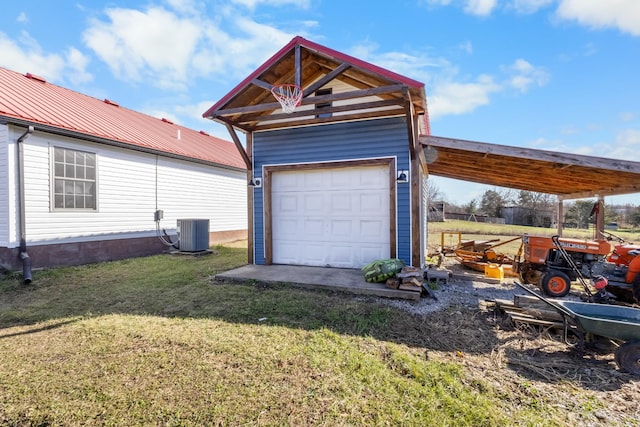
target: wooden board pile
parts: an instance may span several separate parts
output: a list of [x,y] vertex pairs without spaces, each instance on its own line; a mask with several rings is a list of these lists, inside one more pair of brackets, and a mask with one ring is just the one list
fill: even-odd
[[418,292],[422,292],[422,287],[424,279],[423,276],[423,270],[419,268],[411,266],[404,266],[401,271],[391,278],[386,281],[386,286],[395,289]]
[[536,297],[524,295],[515,295],[513,301],[498,299],[494,300],[495,308],[506,314],[512,320],[515,325],[525,324],[550,328],[561,328],[564,326],[562,315],[547,304]]

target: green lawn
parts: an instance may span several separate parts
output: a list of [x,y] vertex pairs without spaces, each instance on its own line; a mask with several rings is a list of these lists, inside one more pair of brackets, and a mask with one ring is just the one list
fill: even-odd
[[[77,426],[81,425],[144,426],[193,426],[216,425],[295,426],[328,425],[363,426],[386,425],[429,426],[572,425],[576,419],[599,420],[593,414],[601,404],[590,394],[579,396],[576,384],[569,381],[565,391],[576,398],[569,415],[530,380],[511,372],[503,384],[496,383],[496,375],[479,375],[475,369],[496,370],[472,360],[490,360],[497,327],[490,314],[459,307],[428,317],[416,316],[363,297],[297,289],[286,285],[235,284],[218,282],[212,278],[217,273],[246,263],[246,248],[217,247],[218,254],[196,257],[163,255],[123,261],[35,272],[33,284],[24,285],[12,274],[0,280],[0,426]],[[435,332],[443,333],[450,323],[452,334],[438,337]],[[455,325],[453,318],[461,318],[466,327]],[[446,319],[438,329],[431,326]],[[486,340],[490,347],[478,347]]]

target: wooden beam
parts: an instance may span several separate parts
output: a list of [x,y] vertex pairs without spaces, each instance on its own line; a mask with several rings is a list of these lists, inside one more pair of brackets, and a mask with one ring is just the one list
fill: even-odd
[[602,188],[595,190],[567,193],[558,196],[563,200],[568,200],[584,198],[590,197],[594,197],[594,195],[611,196],[627,194],[640,193],[640,184],[636,185],[627,185],[619,187],[613,188]]
[[267,90],[270,91],[273,85],[269,83],[263,81],[259,79],[256,78],[250,81],[254,85]]
[[243,116],[242,120],[239,124],[246,124],[264,121],[273,121],[287,119],[293,119],[301,117],[315,116],[319,114],[331,114],[339,112],[344,112],[354,110],[364,110],[398,106],[401,104],[401,101],[391,100],[382,100],[380,101],[373,101],[364,103],[325,107],[321,109],[298,109],[291,113],[282,113],[266,115],[260,115],[256,114]]
[[301,53],[301,49],[299,44],[297,44],[294,49],[295,49],[295,73],[294,82],[297,86],[302,87],[302,70]]
[[304,120],[291,121],[282,123],[273,123],[256,126],[254,130],[259,131],[275,129],[286,127],[303,126],[308,125],[330,123],[343,121],[367,119],[379,117],[391,117],[404,115],[403,111],[400,109],[397,115],[393,115],[391,111],[387,110],[383,110],[381,111],[376,111],[363,113],[359,113],[317,118],[311,118]]
[[236,123],[226,117],[220,117],[215,119],[216,120],[222,123],[226,126],[227,125],[229,125],[235,128],[238,128],[248,133],[252,131],[252,129],[246,126],[241,123]]
[[236,147],[240,153],[247,167],[247,169],[251,170],[253,169],[251,160],[248,155],[241,143],[236,133],[234,128],[229,123],[224,123]]
[[[402,89],[403,85],[393,85],[381,87],[373,88],[320,96],[303,99],[301,105],[309,105],[321,102],[331,102],[365,97],[398,92]],[[209,117],[215,119],[224,116],[228,116],[263,111],[274,111],[282,106],[277,102],[268,103],[227,109],[214,111]]]
[[421,136],[421,143],[424,145],[430,145],[436,147],[447,147],[480,153],[494,154],[557,163],[561,166],[566,165],[576,165],[623,172],[627,172],[640,173],[640,162],[636,162],[616,159],[607,159],[599,157],[571,154],[545,150],[530,149],[526,148],[493,144],[449,138],[439,137],[438,136]]
[[304,97],[306,97],[315,92],[315,91],[334,79],[341,74],[347,69],[351,66],[350,64],[345,62],[329,73],[322,78],[318,80],[312,84],[304,90]]

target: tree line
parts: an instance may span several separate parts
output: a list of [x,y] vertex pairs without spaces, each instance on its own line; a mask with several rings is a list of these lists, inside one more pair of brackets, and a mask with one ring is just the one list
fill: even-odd
[[[480,198],[474,199],[463,205],[457,205],[445,202],[445,211],[453,213],[462,213],[470,215],[485,215],[498,218],[503,217],[506,208],[517,207],[527,211],[527,221],[534,226],[548,226],[550,211],[555,219],[557,207],[557,198],[552,195],[522,190],[496,188],[485,190]],[[595,222],[594,207],[596,200],[591,198],[564,202],[564,216],[562,220],[566,227],[587,228]],[[640,206],[635,206],[631,204],[617,205],[609,205],[605,203],[604,216],[605,224],[616,223],[620,226],[640,227]],[[427,197],[430,207],[438,201],[442,201],[445,196],[433,182],[428,182],[427,189]]]

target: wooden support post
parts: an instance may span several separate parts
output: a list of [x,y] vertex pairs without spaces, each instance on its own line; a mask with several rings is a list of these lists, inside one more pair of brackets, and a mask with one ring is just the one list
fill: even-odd
[[[247,247],[248,251],[247,256],[248,260],[248,264],[254,264],[254,235],[255,231],[254,220],[254,194],[255,188],[247,185],[247,223],[248,228],[247,233]],[[246,133],[246,144],[249,163],[252,164],[253,142],[253,133]],[[247,170],[247,182],[253,178],[253,168]]]
[[598,196],[596,214],[596,226],[595,239],[604,239],[605,237],[603,232],[605,223],[605,204],[603,196]]
[[564,215],[563,208],[563,200],[559,198],[558,197],[557,214],[557,234],[558,236],[562,236],[563,228]]

